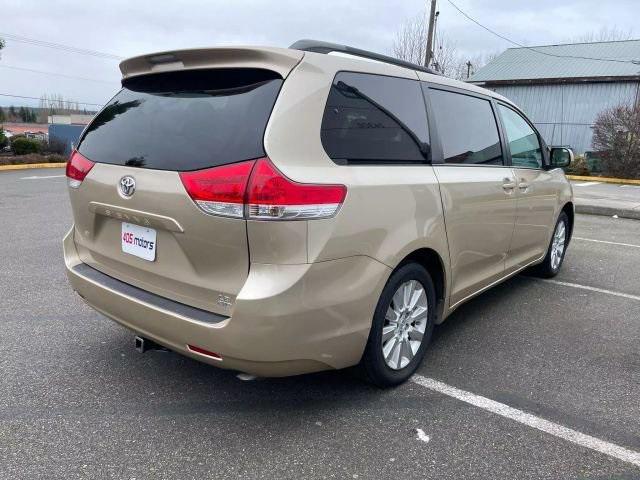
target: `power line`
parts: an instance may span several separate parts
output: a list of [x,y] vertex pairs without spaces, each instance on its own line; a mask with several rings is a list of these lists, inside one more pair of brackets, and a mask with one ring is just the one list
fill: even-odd
[[[0,93],[0,96],[5,97],[20,98],[25,99],[42,100],[42,98],[40,97],[24,96],[20,95],[16,95],[4,93]],[[102,105],[104,104],[100,104],[88,102],[83,102],[72,100],[64,101],[64,102],[71,103],[75,104],[75,103],[83,105],[90,105],[100,107],[104,106]]]
[[55,72],[51,72],[39,70],[0,64],[0,68],[5,68],[36,73],[56,76],[79,80],[96,82],[108,84],[112,85],[119,82],[117,81],[110,81],[90,78],[70,75]]
[[515,41],[487,27],[467,14],[462,10],[451,0],[447,0],[457,11],[469,20],[490,33],[508,42],[519,47],[524,48],[543,55],[559,58],[569,58],[576,59],[600,61],[622,63],[628,63],[640,65],[640,60],[625,60],[606,58],[600,58],[555,54],[538,50]]
[[7,33],[0,32],[0,36],[7,40],[43,47],[55,49],[68,52],[92,56],[100,58],[116,60],[122,60],[123,57],[109,53],[75,47],[67,45],[61,44],[35,39]]

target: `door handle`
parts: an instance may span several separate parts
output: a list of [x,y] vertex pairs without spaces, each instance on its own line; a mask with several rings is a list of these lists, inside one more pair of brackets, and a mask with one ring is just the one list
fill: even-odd
[[529,183],[525,181],[521,181],[518,185],[520,191],[525,192],[527,191],[530,185]]
[[512,193],[512,192],[516,186],[516,184],[512,179],[508,178],[504,178],[502,186],[503,190],[508,193]]

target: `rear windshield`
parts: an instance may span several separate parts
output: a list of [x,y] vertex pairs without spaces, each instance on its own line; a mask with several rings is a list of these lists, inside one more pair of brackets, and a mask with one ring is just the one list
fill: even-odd
[[111,164],[153,169],[182,171],[195,170],[264,156],[263,137],[267,122],[283,81],[275,72],[257,69],[217,69],[171,72],[135,77],[124,82],[123,88],[96,117],[87,128],[78,146],[79,152],[92,161]]

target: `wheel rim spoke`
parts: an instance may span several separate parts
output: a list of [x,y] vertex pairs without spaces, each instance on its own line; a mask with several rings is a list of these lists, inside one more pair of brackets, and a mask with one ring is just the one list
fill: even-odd
[[414,289],[414,281],[411,281],[404,284],[403,293],[403,305],[405,309],[410,308],[411,300],[413,295]]
[[402,347],[402,342],[398,341],[395,341],[394,345],[391,350],[389,360],[392,367],[393,368],[399,368],[400,360],[400,355]]
[[414,357],[414,353],[408,341],[401,342],[400,364],[400,368],[404,368],[405,366],[409,364]]
[[424,334],[424,332],[416,328],[415,328],[410,331],[409,335],[409,339],[413,341],[416,341],[420,343],[422,342]]
[[384,327],[383,328],[382,339],[383,345],[387,342],[392,338],[394,337],[396,327],[393,325],[389,325]]
[[385,318],[389,323],[396,324],[398,320],[400,315],[397,311],[390,307],[389,306],[386,313]]
[[390,362],[391,358],[391,354],[394,348],[397,344],[398,343],[396,338],[392,337],[384,346],[383,344],[383,354],[387,362]]

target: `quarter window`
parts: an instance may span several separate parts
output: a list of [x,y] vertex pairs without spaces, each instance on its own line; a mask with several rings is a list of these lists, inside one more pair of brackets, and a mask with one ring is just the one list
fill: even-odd
[[423,95],[418,81],[406,79],[369,74],[342,72],[336,75],[330,90],[321,125],[321,138],[323,146],[328,155],[337,163],[413,163],[424,162],[428,157],[429,147],[427,119]]
[[445,163],[461,164],[503,165],[503,158],[496,121],[490,102],[486,100],[472,96],[434,89],[430,89],[429,94],[437,127],[441,140]]
[[518,167],[541,168],[543,164],[542,157],[542,152],[538,136],[528,123],[524,120],[522,116],[510,108],[503,105],[499,104],[499,109],[505,129],[512,160],[512,165]]

